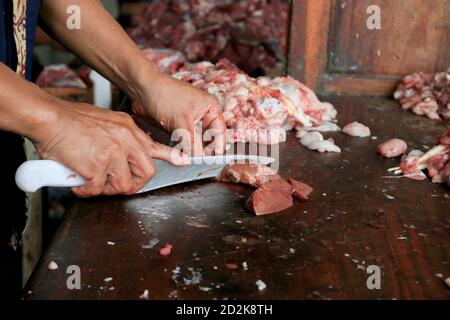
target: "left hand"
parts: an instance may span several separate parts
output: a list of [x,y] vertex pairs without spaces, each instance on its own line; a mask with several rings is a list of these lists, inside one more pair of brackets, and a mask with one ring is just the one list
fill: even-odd
[[[183,151],[188,154],[197,156],[201,155],[222,154],[225,149],[226,125],[217,99],[212,95],[198,89],[184,82],[175,79],[165,74],[161,74],[158,80],[148,84],[145,89],[133,103],[133,111],[139,115],[146,117],[151,117],[167,130],[171,132],[177,129],[187,129],[191,138],[191,151],[184,149]],[[205,146],[202,138],[204,133],[209,129],[214,137],[213,141]],[[197,129],[200,124],[202,130]]]

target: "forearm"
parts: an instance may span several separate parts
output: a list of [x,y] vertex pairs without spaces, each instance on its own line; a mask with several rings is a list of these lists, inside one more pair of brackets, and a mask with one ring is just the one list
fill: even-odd
[[38,141],[44,137],[49,129],[49,125],[58,119],[59,112],[54,99],[36,86],[24,80],[15,74],[11,69],[7,68],[4,64],[0,63],[0,130],[5,131],[12,132],[26,137],[33,141]]
[[[148,61],[118,23],[113,19],[98,0],[44,0],[42,3],[41,16],[44,28],[49,34],[124,91],[133,98],[137,98],[141,86],[149,81],[158,79],[161,75],[155,66]],[[67,11],[69,5],[76,5],[80,7],[81,13],[81,29],[70,30],[66,27]]]

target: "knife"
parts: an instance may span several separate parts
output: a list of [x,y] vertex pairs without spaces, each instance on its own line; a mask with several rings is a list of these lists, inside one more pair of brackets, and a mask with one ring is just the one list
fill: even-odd
[[[266,165],[272,163],[275,159],[263,156],[247,155],[227,155],[223,156],[190,157],[190,165],[183,167],[177,167],[163,160],[153,160],[156,167],[156,174],[138,193],[142,193],[169,186],[218,176],[228,163],[244,161],[254,163],[259,163]],[[85,179],[75,172],[61,164],[52,160],[30,160],[25,162],[17,169],[15,177],[16,184],[22,191],[29,192],[34,192],[43,187],[75,187],[84,185]]]

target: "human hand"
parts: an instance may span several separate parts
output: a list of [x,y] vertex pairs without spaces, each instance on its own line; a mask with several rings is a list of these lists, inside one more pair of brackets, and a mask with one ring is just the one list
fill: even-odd
[[40,133],[39,139],[34,142],[38,152],[42,158],[55,160],[67,166],[85,178],[87,184],[72,189],[75,194],[80,197],[86,197],[99,195],[134,194],[144,186],[156,173],[152,159],[160,159],[168,161],[175,165],[186,165],[188,161],[187,156],[165,145],[155,142],[140,129],[136,125],[131,117],[125,113],[99,109],[91,105],[60,102],[58,119]]

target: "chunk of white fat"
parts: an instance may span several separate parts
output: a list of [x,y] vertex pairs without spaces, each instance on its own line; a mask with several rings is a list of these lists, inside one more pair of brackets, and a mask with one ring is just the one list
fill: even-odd
[[255,284],[260,292],[261,291],[262,291],[266,289],[267,287],[267,286],[263,281],[259,279],[259,280],[256,281]]
[[48,264],[48,269],[51,271],[57,270],[59,268],[56,262],[52,261]]
[[149,298],[149,290],[145,289],[143,293],[139,296],[139,299],[146,300],[150,299]]
[[268,115],[274,115],[278,113],[283,111],[283,106],[279,100],[274,98],[264,98],[262,101],[257,103],[258,108],[263,114]]

